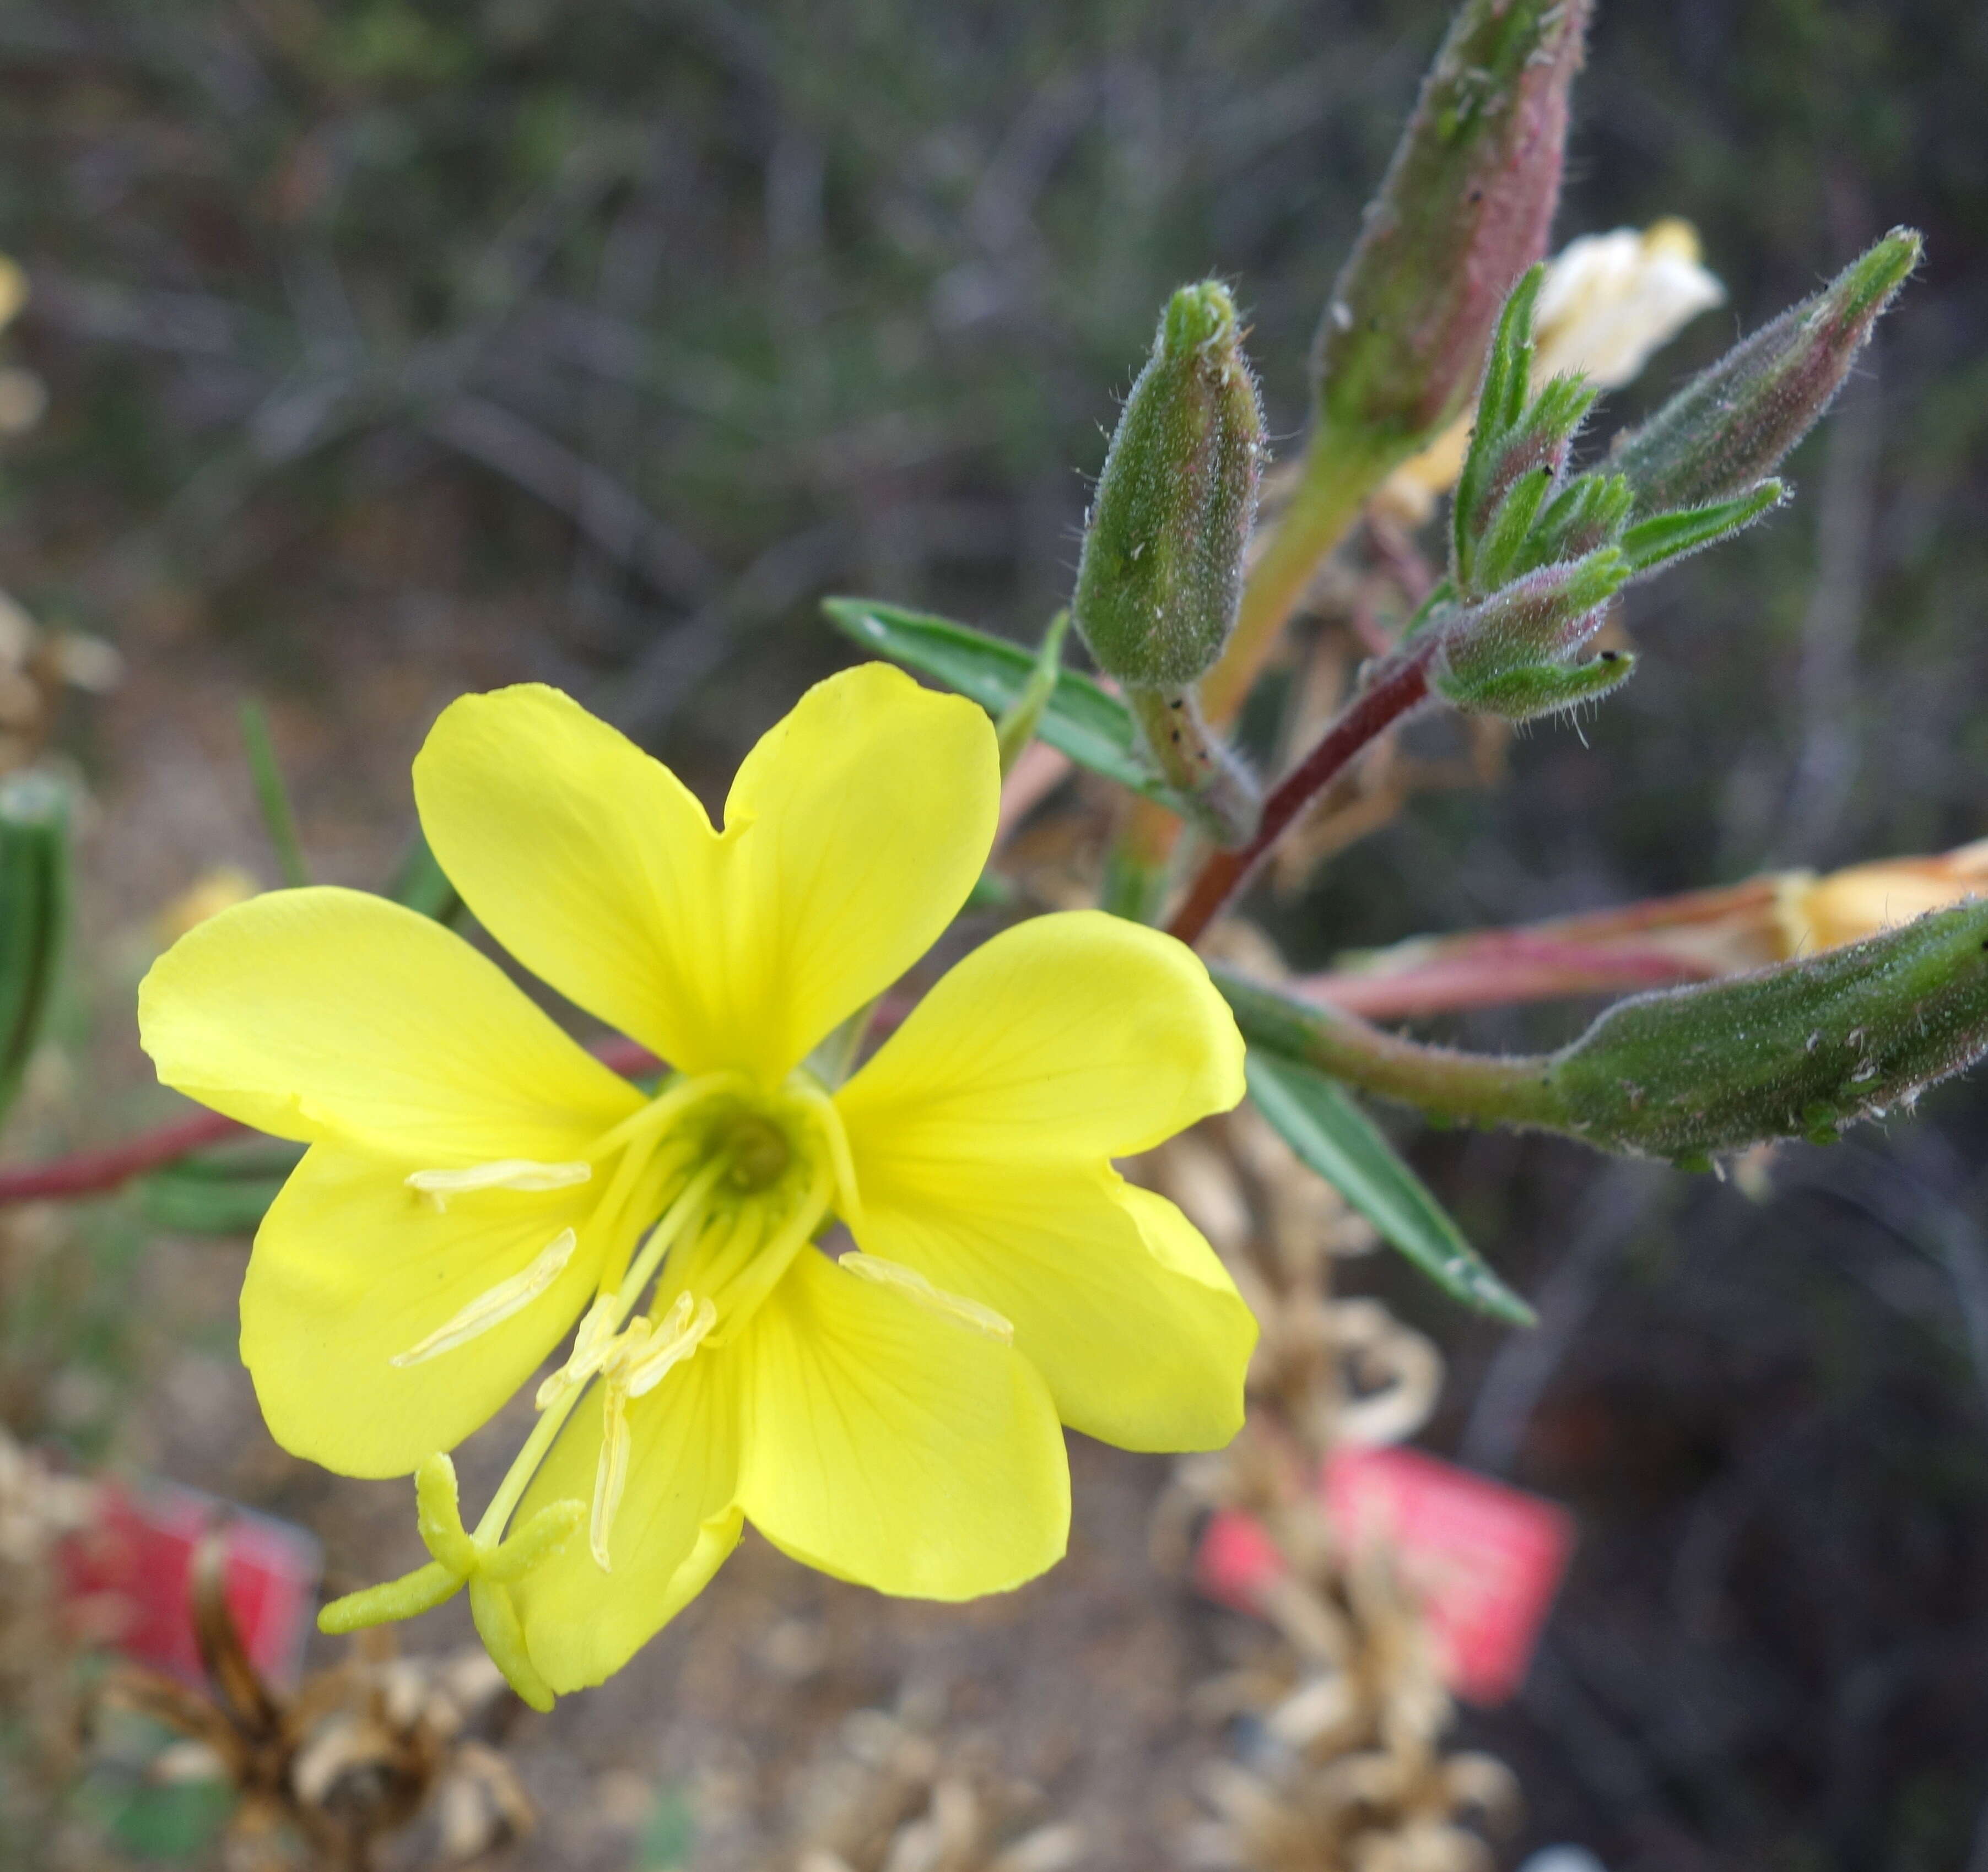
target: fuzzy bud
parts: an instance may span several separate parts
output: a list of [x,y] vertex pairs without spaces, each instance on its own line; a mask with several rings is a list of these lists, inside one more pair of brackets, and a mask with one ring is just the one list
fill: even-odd
[[1587,664],[1572,661],[1601,626],[1604,607],[1631,576],[1629,566],[1618,550],[1606,546],[1581,559],[1530,573],[1456,615],[1445,625],[1428,678],[1431,691],[1461,711],[1519,720],[1565,708],[1599,694],[1625,679],[1631,667],[1630,659],[1612,653]]
[[1466,0],[1442,47],[1357,244],[1336,284],[1314,343],[1314,369],[1320,421],[1329,431],[1368,438],[1378,453],[1399,458],[1442,431],[1476,391],[1492,327],[1514,282],[1543,255],[1560,190],[1570,84],[1581,63],[1591,0]]
[[1176,291],[1161,318],[1151,356],[1131,387],[1106,459],[1087,523],[1073,607],[1073,618],[1100,669],[1126,686],[1176,689],[1195,681],[1215,661],[1232,630],[1240,593],[1243,554],[1254,517],[1263,440],[1263,416],[1255,379],[1242,353],[1234,302],[1226,289],[1212,280]]
[[1635,492],[1636,513],[1645,515],[1706,506],[1744,493],[1769,475],[1833,401],[1877,322],[1921,257],[1922,239],[1915,230],[1895,228],[1816,296],[1782,314],[1713,364],[1645,423],[1617,440],[1608,466],[1627,478]]
[[1846,1124],[1914,1101],[1925,1086],[1969,1066],[1988,1051],[1988,904],[1978,901],[1932,914],[1864,941],[1729,981],[1638,996],[1610,1009],[1550,1063],[1547,1080],[1574,1133],[1603,1147],[1699,1163],[1764,1140],[1795,1136],[1831,1142]]

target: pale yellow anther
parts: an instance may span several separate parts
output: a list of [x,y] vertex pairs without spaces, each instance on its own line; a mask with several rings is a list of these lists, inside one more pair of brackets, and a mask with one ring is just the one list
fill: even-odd
[[543,1380],[535,1397],[535,1407],[543,1412],[571,1390],[586,1383],[604,1366],[614,1343],[617,1308],[614,1295],[600,1295],[590,1307],[576,1330],[573,1350],[566,1363]]
[[549,1162],[508,1158],[459,1168],[420,1170],[406,1176],[404,1186],[423,1195],[437,1211],[445,1211],[451,1197],[472,1192],[496,1189],[531,1192],[546,1191],[572,1187],[588,1181],[593,1174],[591,1165],[582,1161]]
[[680,1294],[664,1320],[658,1323],[645,1345],[630,1347],[622,1367],[627,1394],[631,1397],[643,1396],[654,1389],[674,1366],[693,1355],[717,1322],[717,1307],[709,1297],[698,1300],[693,1309],[690,1294]]
[[1011,1345],[1015,1334],[1013,1323],[992,1309],[969,1298],[936,1288],[925,1275],[908,1266],[858,1251],[853,1251],[841,1256],[837,1265],[843,1270],[899,1292],[933,1313]]
[[[679,1296],[659,1322],[638,1316],[604,1345],[589,1350],[590,1372],[597,1371],[604,1380],[603,1432],[590,1519],[590,1544],[593,1557],[603,1571],[611,1571],[610,1541],[614,1522],[624,1493],[631,1442],[627,1419],[628,1403],[654,1389],[671,1370],[693,1355],[717,1321],[716,1306],[708,1297],[695,1302],[687,1292]],[[576,1347],[575,1365],[581,1357]]]
[[409,1350],[394,1356],[389,1362],[396,1367],[408,1367],[454,1349],[485,1333],[546,1292],[570,1263],[578,1245],[574,1229],[563,1229],[524,1269],[480,1294],[441,1326]]

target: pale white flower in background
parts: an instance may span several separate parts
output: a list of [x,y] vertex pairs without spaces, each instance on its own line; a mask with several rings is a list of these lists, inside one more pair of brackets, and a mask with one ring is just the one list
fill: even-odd
[[[15,435],[35,426],[46,407],[47,397],[45,387],[32,372],[18,367],[0,367],[0,435]],[[27,275],[16,262],[0,254],[0,329],[9,324],[25,304],[29,293]]]
[[[1641,231],[1628,228],[1576,238],[1549,262],[1536,306],[1533,384],[1577,370],[1603,390],[1618,387],[1632,381],[1652,355],[1695,316],[1724,301],[1724,287],[1702,264],[1696,230],[1682,219],[1666,218]],[[1474,411],[1459,418],[1438,440],[1395,471],[1376,497],[1377,505],[1401,523],[1417,526],[1429,518],[1437,498],[1454,485],[1466,452]]]

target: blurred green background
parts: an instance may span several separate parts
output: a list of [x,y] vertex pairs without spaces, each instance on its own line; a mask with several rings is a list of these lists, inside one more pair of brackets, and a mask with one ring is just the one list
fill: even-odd
[[[530,674],[566,686],[691,772],[717,771],[841,650],[814,615],[823,592],[857,590],[1029,634],[1067,593],[1087,485],[1166,291],[1217,272],[1247,307],[1274,433],[1296,444],[1310,331],[1443,23],[1434,0],[1020,4],[360,4],[12,2],[0,12],[0,246],[28,269],[34,297],[0,346],[48,385],[46,417],[0,454],[0,582],[32,610],[110,638],[131,668],[117,705],[64,728],[111,819],[142,795],[159,836],[99,849],[99,897],[131,914],[242,836],[197,788],[174,815],[184,747],[228,748],[234,694],[265,693],[296,762],[299,804],[330,873],[357,880],[390,831],[414,737],[453,689]],[[1929,1100],[1919,1123],[1782,1157],[1767,1199],[1513,1138],[1422,1139],[1417,1155],[1491,1255],[1543,1302],[1540,1334],[1501,1340],[1387,1269],[1371,1278],[1452,1350],[1451,1403],[1431,1442],[1574,1502],[1585,1532],[1574,1577],[1526,1696],[1467,1729],[1520,1769],[1537,1841],[1580,1839],[1615,1867],[1988,1869],[1988,1086]],[[1988,12],[1965,0],[1604,0],[1581,88],[1558,237],[1683,215],[1730,292],[1604,414],[1628,415],[1901,221],[1926,231],[1929,257],[1831,420],[1793,459],[1797,505],[1631,598],[1643,670],[1597,717],[1526,737],[1501,790],[1430,799],[1337,863],[1278,927],[1297,960],[1414,932],[1534,917],[1787,865],[1934,849],[1987,832]],[[1483,1044],[1567,1029],[1564,1011],[1469,1026]]]

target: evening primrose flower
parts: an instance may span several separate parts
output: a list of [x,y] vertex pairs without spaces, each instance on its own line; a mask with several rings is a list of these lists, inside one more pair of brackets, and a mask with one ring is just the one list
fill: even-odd
[[[1699,235],[1689,222],[1669,217],[1642,231],[1625,228],[1577,238],[1548,262],[1535,306],[1532,384],[1536,389],[1556,376],[1579,373],[1601,390],[1617,388],[1634,381],[1652,356],[1695,316],[1723,302],[1726,291],[1719,279],[1702,264]],[[1475,414],[1472,410],[1390,476],[1376,498],[1405,523],[1418,525],[1428,519],[1436,498],[1455,485],[1466,454]]]
[[[310,1147],[259,1232],[242,1295],[242,1353],[272,1433],[292,1451],[358,1476],[419,1473],[429,1567],[343,1603],[346,1624],[418,1610],[465,1583],[492,1654],[532,1701],[602,1680],[703,1586],[750,1520],[790,1556],[884,1592],[952,1600],[1016,1586],[1062,1554],[1070,1502],[1060,1423],[1138,1450],[1215,1448],[1236,1430],[1255,1324],[1210,1248],[1178,1210],[1112,1167],[1241,1098],[1242,1047],[1231,1016],[1192,953],[1160,933],[1094,912],[1044,915],[1002,932],[954,966],[846,1083],[829,1066],[863,1012],[947,928],[991,848],[999,787],[995,732],[978,708],[871,664],[820,684],[746,758],[717,829],[674,775],[560,693],[533,685],[461,699],[443,712],[414,768],[421,823],[440,863],[489,934],[552,988],[670,1063],[653,1094],[593,1059],[482,955],[439,925],[378,897],[327,887],[267,893],[201,922],[157,963],[140,991],[142,1035],[163,1080],[223,1112]],[[489,1418],[573,1334],[536,1394],[539,1422],[476,1528],[462,1528],[445,1452]],[[837,1261],[819,1244],[837,1220],[857,1245]]]

